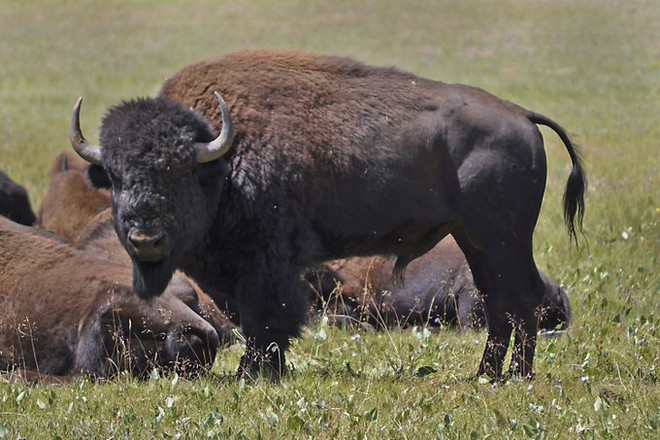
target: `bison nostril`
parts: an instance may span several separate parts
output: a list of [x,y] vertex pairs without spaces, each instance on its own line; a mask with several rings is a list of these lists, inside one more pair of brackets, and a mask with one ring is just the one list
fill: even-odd
[[159,242],[164,238],[164,234],[162,232],[154,234],[148,234],[138,231],[134,231],[129,234],[129,240],[137,246],[150,246],[154,245]]
[[154,261],[163,258],[169,251],[169,239],[167,234],[164,230],[152,231],[154,232],[134,229],[129,232],[127,237],[128,241],[132,247],[135,255],[138,259],[145,261]]

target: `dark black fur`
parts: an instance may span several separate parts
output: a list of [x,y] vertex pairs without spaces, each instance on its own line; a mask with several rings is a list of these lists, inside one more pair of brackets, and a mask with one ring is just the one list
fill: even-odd
[[37,219],[32,209],[26,189],[12,180],[7,174],[0,170],[0,215],[4,216],[18,223],[29,226],[33,225]]

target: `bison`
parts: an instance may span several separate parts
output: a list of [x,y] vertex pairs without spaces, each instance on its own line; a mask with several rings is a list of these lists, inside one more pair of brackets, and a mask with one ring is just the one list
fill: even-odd
[[[103,166],[112,184],[112,205],[115,228],[133,263],[134,291],[143,298],[158,296],[178,267],[204,286],[231,294],[238,306],[247,348],[239,364],[240,376],[272,372],[276,378],[286,371],[285,356],[291,337],[298,335],[308,309],[306,289],[299,272],[322,261],[350,256],[395,255],[394,277],[400,279],[406,266],[451,232],[467,258],[477,287],[483,292],[489,337],[477,373],[501,379],[512,331],[515,335],[510,373],[531,378],[537,331],[536,311],[546,289],[533,257],[532,238],[545,188],[547,168],[543,139],[537,125],[546,125],[558,134],[573,161],[564,196],[564,215],[570,236],[576,240],[583,216],[586,179],[579,154],[563,128],[551,119],[472,87],[429,80],[392,68],[372,67],[350,59],[279,50],[242,51],[189,65],[165,81],[157,98],[133,99],[112,107],[103,118],[99,147],[86,141],[80,128],[80,99],[73,108],[70,137],[74,149],[86,160]],[[223,125],[217,138],[212,130]]]
[[56,157],[51,167],[49,186],[39,208],[38,224],[45,229],[73,240],[88,223],[98,214],[110,206],[110,192],[107,188],[94,186],[86,176],[89,164],[68,153],[62,153]]
[[33,225],[37,219],[32,209],[27,191],[23,186],[15,182],[4,172],[0,170],[0,215],[4,216],[14,221],[24,225]]
[[186,374],[194,374],[211,366],[220,341],[215,320],[217,311],[200,302],[197,296],[178,296],[168,289],[159,297],[146,302],[133,293],[131,275],[125,266],[113,264],[82,253],[35,230],[0,217],[0,308],[4,311],[0,320],[0,370],[36,373],[40,375],[65,376],[85,373],[97,377],[109,377],[125,370],[142,378],[154,368]]
[[[392,284],[391,275],[395,262],[394,258],[381,256],[369,257],[356,257],[324,263],[320,269],[309,272],[306,277],[316,295],[315,308],[330,317],[332,321],[345,325],[357,322],[366,322],[378,328],[403,325],[456,326],[460,329],[485,327],[485,314],[482,295],[475,286],[469,266],[455,240],[450,236],[445,238],[429,252],[410,263],[406,271],[404,285]],[[546,275],[540,272],[545,288],[543,299],[537,315],[539,328],[545,330],[566,329],[571,317],[570,303],[565,291]]]

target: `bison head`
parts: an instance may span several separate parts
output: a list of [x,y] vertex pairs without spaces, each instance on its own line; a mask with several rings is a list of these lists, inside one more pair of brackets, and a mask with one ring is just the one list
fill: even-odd
[[233,127],[229,111],[223,99],[216,92],[223,118],[222,132],[215,139],[206,120],[182,104],[163,97],[127,101],[109,110],[102,123],[100,147],[92,146],[85,140],[80,129],[79,117],[81,98],[75,105],[72,117],[70,138],[75,151],[89,162],[103,166],[112,184],[112,205],[115,228],[120,240],[132,259],[134,290],[141,297],[146,298],[161,294],[183,256],[203,240],[216,215],[223,181],[229,170],[225,160],[218,160],[230,149],[233,138]]

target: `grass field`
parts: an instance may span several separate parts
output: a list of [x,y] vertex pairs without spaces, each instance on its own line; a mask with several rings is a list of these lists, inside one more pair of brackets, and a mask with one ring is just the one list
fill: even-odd
[[557,136],[544,129],[549,165],[548,188],[535,239],[538,266],[567,287],[574,309],[574,325],[565,336],[540,339],[533,382],[512,381],[497,387],[485,381],[465,380],[476,371],[486,334],[430,333],[413,328],[379,333],[340,330],[320,325],[310,326],[293,346],[289,359],[295,372],[277,385],[262,381],[249,385],[231,379],[242,350],[238,344],[220,353],[212,374],[191,382],[168,376],[141,383],[127,378],[100,384],[82,380],[65,385],[0,383],[0,438],[488,438],[660,438],[660,389],[658,382],[660,355],[660,35],[660,5],[657,1],[535,0],[406,2],[402,1],[193,1],[68,1],[4,0],[0,13],[0,168],[29,189],[35,209],[43,196],[50,162],[60,152],[68,149],[68,123],[72,105],[80,94],[86,98],[82,124],[89,140],[97,139],[99,121],[107,107],[134,96],[154,95],[165,77],[192,61],[250,47],[277,47],[351,56],[373,64],[393,65],[433,79],[475,85],[558,120],[583,149],[590,180],[584,238],[579,248],[571,246],[561,216],[561,196],[569,170],[569,159]]

